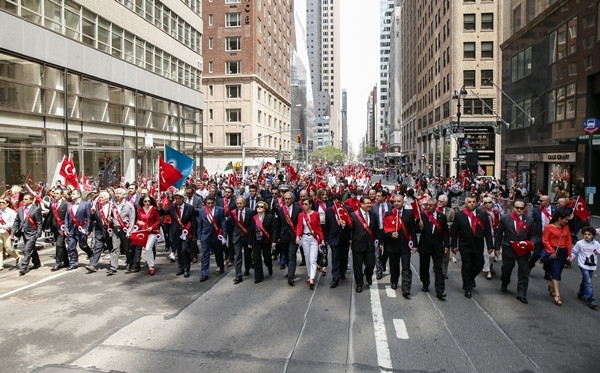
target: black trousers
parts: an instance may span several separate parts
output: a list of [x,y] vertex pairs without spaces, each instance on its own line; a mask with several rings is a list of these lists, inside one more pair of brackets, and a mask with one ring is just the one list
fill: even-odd
[[463,290],[471,291],[475,284],[475,279],[479,274],[483,268],[484,262],[483,251],[483,247],[479,248],[459,249],[462,263],[461,272],[463,283]]
[[272,263],[271,248],[271,244],[267,241],[265,242],[255,242],[255,244],[252,248],[252,252],[254,264],[254,272],[255,280],[264,280],[264,274],[262,262],[264,261],[265,266],[272,269],[273,261]]
[[511,275],[516,262],[518,269],[517,296],[522,297],[526,297],[527,293],[529,277],[529,253],[518,258],[513,257],[504,255],[503,259],[501,280],[502,282],[502,286],[506,286],[510,283]]
[[429,287],[430,283],[430,274],[429,269],[431,261],[433,262],[434,283],[436,294],[443,294],[445,291],[445,281],[443,276],[442,267],[442,261],[443,253],[437,253],[435,252],[431,254],[419,254],[420,261],[419,270],[420,279],[424,287]]
[[388,254],[390,271],[390,283],[398,283],[400,275],[400,263],[401,265],[401,271],[402,279],[401,288],[403,292],[409,292],[412,285],[412,271],[410,267],[410,263],[411,253],[410,248],[406,247],[407,248],[400,248],[399,252],[396,250],[392,252],[388,250]]
[[60,229],[52,227],[51,231],[54,237],[55,245],[55,265],[62,265],[66,267],[70,266],[69,265],[69,258],[67,252],[66,244],[65,240],[65,236]]
[[[352,250],[353,269],[356,286],[363,286],[364,282],[363,275],[368,279],[371,279],[373,275],[375,264],[375,257],[374,250],[366,251],[358,251]],[[363,264],[364,266],[364,273],[363,270]]]
[[345,275],[348,263],[349,241],[342,242],[341,239],[337,246],[330,245],[331,250],[332,272],[332,281],[339,281],[341,275]]

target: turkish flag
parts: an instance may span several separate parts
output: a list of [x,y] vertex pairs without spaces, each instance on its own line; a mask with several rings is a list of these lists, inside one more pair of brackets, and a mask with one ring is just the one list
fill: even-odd
[[578,195],[574,205],[574,214],[582,220],[584,221],[588,221],[590,216],[589,213],[587,206],[584,200],[581,196]]
[[91,182],[87,177],[85,174],[82,174],[81,184],[84,191],[91,191],[93,187],[92,183]]
[[290,178],[289,180],[293,182],[298,180],[298,175],[295,169],[290,165],[285,165],[285,170],[290,174]]
[[77,173],[71,156],[68,157],[64,156],[60,167],[59,174],[64,178],[67,185],[71,185],[77,189],[80,189],[80,185],[77,177]]
[[232,187],[236,187],[239,183],[239,181],[235,172],[232,172],[229,177],[229,185]]
[[133,245],[145,247],[148,239],[148,235],[149,235],[147,231],[136,231],[132,233],[131,232],[130,240]]
[[203,173],[202,179],[204,180],[208,180],[209,178],[209,173],[207,169],[205,168],[203,172]]
[[421,218],[421,210],[419,201],[417,200],[418,201],[413,201],[411,204],[413,211],[414,217],[416,220]]
[[173,185],[183,177],[180,171],[176,169],[173,165],[166,163],[163,159],[159,157],[159,186],[160,190],[166,190]]

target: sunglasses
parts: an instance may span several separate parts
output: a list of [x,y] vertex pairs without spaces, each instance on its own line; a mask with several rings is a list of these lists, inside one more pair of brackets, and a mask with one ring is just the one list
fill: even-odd
[[303,203],[303,205],[306,205],[307,206],[311,204],[307,203]]
[[260,206],[260,205],[255,207],[258,209],[261,208],[259,209],[263,209],[266,207],[262,206]]
[[515,209],[519,210],[523,210],[524,208],[525,207],[514,206]]

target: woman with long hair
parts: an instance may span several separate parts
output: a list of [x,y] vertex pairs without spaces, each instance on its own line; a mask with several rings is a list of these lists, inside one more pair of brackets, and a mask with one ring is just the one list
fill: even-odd
[[[146,195],[139,199],[139,207],[137,211],[137,219],[136,224],[139,228],[140,231],[147,232],[148,236],[145,247],[146,257],[148,269],[147,273],[150,275],[155,275],[155,265],[153,248],[156,241],[156,235],[159,234],[159,229],[161,221],[159,212],[154,199],[150,196]],[[136,248],[136,256],[135,260],[138,268],[141,257],[141,246]]]
[[[319,216],[322,231],[325,232],[325,213],[328,207],[330,207],[332,203],[329,199],[329,194],[326,189],[322,188],[317,191],[314,205]],[[327,273],[327,269],[328,263],[327,251],[325,247],[324,249],[319,252],[317,260],[317,270],[320,270],[324,277]]]
[[305,255],[307,272],[308,277],[307,282],[312,290],[314,287],[314,279],[316,275],[316,264],[319,247],[323,243],[324,237],[320,222],[319,214],[312,210],[312,201],[306,199],[302,201],[302,206],[303,212],[299,213],[296,229],[296,243],[302,246]]
[[247,246],[252,249],[252,252],[254,265],[255,283],[259,283],[264,280],[263,261],[267,268],[269,276],[273,275],[272,261],[271,252],[274,223],[273,215],[267,213],[268,209],[268,204],[264,201],[258,201],[255,206],[256,214],[252,217],[253,221],[255,234],[250,239],[250,244]]
[[561,274],[566,262],[571,262],[572,239],[568,223],[572,216],[572,211],[567,208],[560,208],[555,211],[549,223],[545,227],[542,236],[542,242],[546,251],[549,255],[547,262],[549,272],[551,276],[551,282],[548,286],[548,290],[550,294],[554,299],[554,303],[559,306],[562,305],[559,289],[559,283],[561,279]]

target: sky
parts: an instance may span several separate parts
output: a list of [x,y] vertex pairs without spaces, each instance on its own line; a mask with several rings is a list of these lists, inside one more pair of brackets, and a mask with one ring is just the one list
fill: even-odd
[[379,0],[340,0],[341,10],[341,71],[342,89],[346,89],[347,93],[348,140],[357,155],[360,143],[366,131],[367,109],[367,101],[370,93],[375,85],[379,83],[379,23],[380,5]]

